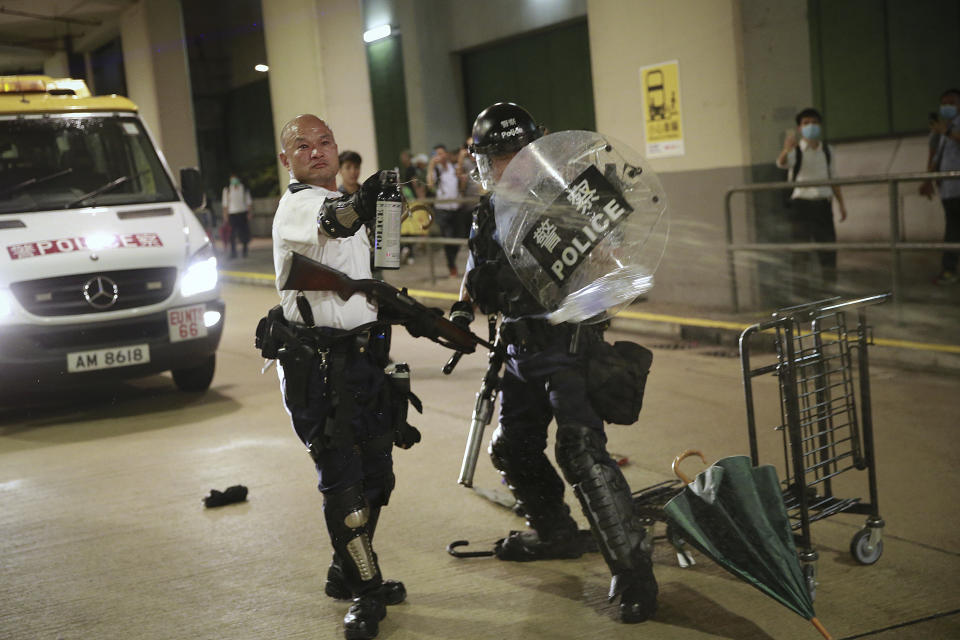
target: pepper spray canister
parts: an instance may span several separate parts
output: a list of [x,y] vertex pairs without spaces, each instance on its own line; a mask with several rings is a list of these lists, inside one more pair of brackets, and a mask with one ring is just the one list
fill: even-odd
[[400,265],[400,234],[403,202],[398,183],[398,172],[394,170],[381,172],[380,185],[380,191],[377,197],[374,236],[374,267],[384,269],[398,269]]

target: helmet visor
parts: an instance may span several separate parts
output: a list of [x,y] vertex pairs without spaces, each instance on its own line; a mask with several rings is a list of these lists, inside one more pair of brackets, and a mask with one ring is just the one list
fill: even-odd
[[[488,155],[478,153],[474,155],[476,161],[475,180],[478,181],[485,190],[491,190],[495,183],[492,161]],[[473,177],[473,172],[470,173]]]

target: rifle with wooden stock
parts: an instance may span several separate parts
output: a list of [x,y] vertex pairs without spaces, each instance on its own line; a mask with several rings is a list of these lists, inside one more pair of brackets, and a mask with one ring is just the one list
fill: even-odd
[[458,326],[443,316],[441,310],[428,308],[408,295],[405,289],[399,290],[385,282],[374,279],[354,279],[339,271],[298,253],[293,252],[290,273],[280,289],[304,291],[331,291],[344,300],[356,294],[363,294],[368,301],[376,304],[384,316],[399,324],[403,324],[414,337],[426,337],[447,348],[466,353],[474,352],[478,343],[491,350],[493,344]]

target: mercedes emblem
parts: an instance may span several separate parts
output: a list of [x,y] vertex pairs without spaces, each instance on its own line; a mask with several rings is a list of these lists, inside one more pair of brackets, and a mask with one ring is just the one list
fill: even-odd
[[88,304],[94,308],[103,310],[112,307],[118,298],[118,288],[116,283],[110,279],[104,276],[97,276],[87,281],[83,287],[83,295]]

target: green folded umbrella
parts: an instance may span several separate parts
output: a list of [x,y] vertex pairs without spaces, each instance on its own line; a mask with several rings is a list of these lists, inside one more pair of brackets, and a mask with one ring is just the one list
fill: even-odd
[[747,456],[733,456],[718,461],[701,473],[676,496],[667,503],[664,509],[670,521],[685,532],[687,541],[727,570],[812,622],[825,638],[831,638],[815,616],[812,599],[800,563],[775,469],[771,466],[753,467]]

